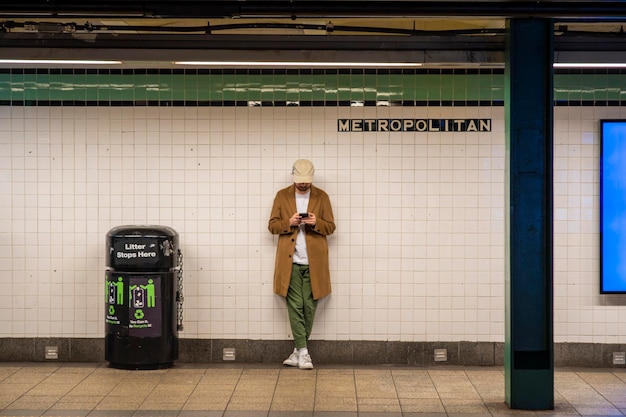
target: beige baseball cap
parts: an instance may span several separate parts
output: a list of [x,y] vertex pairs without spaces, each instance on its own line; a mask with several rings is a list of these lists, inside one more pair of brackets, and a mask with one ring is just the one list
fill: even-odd
[[292,172],[294,183],[312,183],[315,170],[313,163],[311,161],[304,159],[297,159],[293,165]]

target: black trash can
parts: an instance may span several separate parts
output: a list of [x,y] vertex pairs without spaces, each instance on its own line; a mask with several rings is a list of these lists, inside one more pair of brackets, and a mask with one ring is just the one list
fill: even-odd
[[179,237],[177,232],[171,228],[160,226],[120,226],[110,230],[106,237],[106,267],[105,279],[106,313],[105,358],[112,367],[127,369],[155,369],[171,367],[178,358],[179,351],[178,330],[182,330],[182,254],[179,248]]

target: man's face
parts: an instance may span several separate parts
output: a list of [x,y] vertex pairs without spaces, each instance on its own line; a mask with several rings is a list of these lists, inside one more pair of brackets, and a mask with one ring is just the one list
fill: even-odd
[[295,185],[297,192],[303,194],[308,192],[311,186],[311,183],[295,183]]

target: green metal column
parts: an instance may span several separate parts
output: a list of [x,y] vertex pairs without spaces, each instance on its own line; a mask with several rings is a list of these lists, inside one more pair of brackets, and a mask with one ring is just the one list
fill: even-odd
[[506,262],[505,399],[508,406],[514,409],[545,410],[554,409],[553,310],[553,225],[553,68],[553,23],[551,19],[515,18],[507,20],[506,65],[505,76],[506,140],[506,237],[507,243]]

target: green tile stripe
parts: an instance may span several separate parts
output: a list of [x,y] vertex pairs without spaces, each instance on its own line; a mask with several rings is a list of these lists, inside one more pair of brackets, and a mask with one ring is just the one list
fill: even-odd
[[[25,106],[35,103],[92,102],[100,104],[110,102],[131,104],[173,102],[182,103],[203,102],[218,103],[231,103],[314,102],[318,103],[381,102],[457,103],[502,101],[504,97],[504,70],[242,70],[118,70],[0,69],[0,103],[4,105],[22,102]],[[626,78],[621,70],[607,71],[570,71],[555,72],[555,99],[556,103],[618,101],[626,100]]]
[[[340,101],[467,100],[501,100],[503,89],[493,82],[494,76],[491,72],[473,74],[435,71],[418,72],[414,71],[255,71],[185,71],[181,73],[160,70],[155,73],[144,71],[81,71],[74,73],[40,70],[35,71],[13,70],[0,73],[0,100],[9,101],[215,101]],[[502,78],[501,73],[494,78]]]

